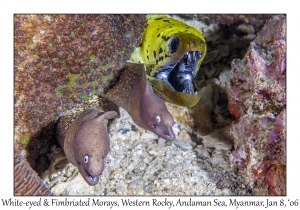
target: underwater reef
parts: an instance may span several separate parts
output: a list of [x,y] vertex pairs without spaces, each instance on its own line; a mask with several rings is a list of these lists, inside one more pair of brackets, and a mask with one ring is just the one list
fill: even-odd
[[239,173],[246,177],[246,181],[252,186],[258,195],[286,195],[286,20],[284,15],[275,16],[266,23],[253,42],[251,42],[244,59],[235,59],[232,63],[232,70],[230,74],[230,82],[228,86],[229,106],[231,112],[235,117],[237,122],[231,126],[230,132],[234,137],[234,144],[235,150],[231,157],[231,161],[238,169]]
[[130,57],[135,47],[139,45],[146,21],[146,15],[15,15],[14,72],[15,136],[14,134],[15,195],[215,195],[285,195],[286,145],[286,94],[286,64],[286,24],[284,15],[220,15],[182,14],[168,16],[183,22],[195,28],[204,35],[207,45],[207,54],[197,74],[193,80],[195,90],[201,95],[200,102],[191,108],[165,103],[175,120],[173,130],[176,137],[174,141],[167,141],[135,124],[126,110],[120,109],[120,117],[111,121],[107,126],[110,139],[110,150],[105,160],[105,167],[97,185],[91,186],[85,183],[77,168],[70,163],[55,138],[56,120],[76,109],[82,109],[112,82],[119,70]]
[[[24,148],[27,151],[25,155],[29,164],[39,174],[47,169],[50,163],[47,155],[54,141],[54,130],[55,122],[59,117],[83,102],[91,99],[93,95],[104,89],[113,80],[113,76],[129,58],[134,49],[139,43],[146,20],[145,15],[14,15],[14,127],[15,145],[20,144],[20,148],[15,146],[15,171],[18,166],[16,160],[18,155],[24,155]],[[21,183],[23,189],[33,189],[37,185],[41,185],[41,180],[35,177],[30,183]],[[32,175],[24,174],[17,179],[26,180],[30,176],[37,177],[35,172],[31,170]],[[20,182],[15,182],[15,195],[20,194]],[[19,158],[22,162],[26,159]]]
[[[225,155],[210,142],[220,143],[217,139],[229,140],[233,142],[231,153],[229,157],[231,165],[238,174],[243,177],[243,183],[252,195],[286,195],[286,20],[284,15],[178,15],[188,21],[197,19],[201,20],[200,27],[204,23],[208,25],[202,30],[208,44],[208,53],[195,79],[196,86],[201,95],[201,99],[197,105],[189,110],[192,121],[181,117],[181,121],[185,121],[193,126],[196,132],[202,136],[203,149],[214,148],[210,156],[212,161],[215,152]],[[209,142],[205,139],[214,135]],[[223,159],[222,157],[219,161],[220,166]],[[221,139],[217,136],[221,133]]]
[[85,102],[89,97],[90,93],[94,94],[106,87],[113,78],[113,74],[128,60],[133,50],[139,42],[145,22],[145,15],[109,15],[15,15],[14,21],[15,29],[14,33],[15,65],[15,88],[14,92],[15,110],[15,125],[18,129],[15,131],[18,136],[22,135],[22,140],[25,140],[34,133],[38,132],[40,128],[44,127],[52,120],[63,114],[66,110],[70,109],[77,103]]

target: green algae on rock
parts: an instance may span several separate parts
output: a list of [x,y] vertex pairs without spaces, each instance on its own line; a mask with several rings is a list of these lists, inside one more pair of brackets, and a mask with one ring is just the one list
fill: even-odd
[[[15,113],[14,117],[15,135],[15,145],[21,143],[30,151],[30,155],[26,154],[28,163],[36,169],[40,167],[38,174],[47,168],[47,151],[51,144],[52,132],[55,121],[78,104],[91,99],[93,94],[97,94],[108,86],[114,75],[129,58],[135,47],[139,44],[146,20],[145,15],[15,15],[14,20],[14,85],[14,95]],[[16,147],[15,155],[21,154],[24,149],[23,147]],[[38,179],[28,185],[42,185]],[[20,194],[19,187],[15,186],[15,194]]]
[[[79,104],[92,99],[94,95],[98,95],[110,85],[118,71],[129,58],[135,48],[140,42],[146,21],[145,15],[15,15],[15,67],[15,90],[14,94],[15,106],[15,141],[23,143],[28,151],[27,158],[28,163],[40,174],[48,165],[47,155],[53,139],[53,130],[57,119],[72,110]],[[206,50],[205,45],[201,45],[201,54],[191,54],[195,61],[202,61]],[[194,30],[186,25],[187,30]]]
[[114,74],[130,56],[134,49],[140,41],[146,19],[144,15],[15,15],[15,35],[14,39],[15,55],[15,99],[15,125],[17,135],[31,135],[37,132],[50,121],[63,114],[65,110],[71,109],[75,103],[80,103],[86,96],[99,91],[106,87],[112,79]]

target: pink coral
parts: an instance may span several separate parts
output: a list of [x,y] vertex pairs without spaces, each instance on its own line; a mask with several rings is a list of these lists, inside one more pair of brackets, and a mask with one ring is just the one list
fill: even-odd
[[[285,189],[286,149],[285,145],[286,141],[286,125],[285,120],[286,112],[285,110],[286,102],[286,37],[285,16],[281,15],[277,15],[267,22],[263,28],[258,34],[255,40],[251,42],[245,57],[241,60],[237,59],[232,62],[232,72],[230,78],[230,87],[228,88],[229,98],[229,109],[238,121],[232,125],[231,130],[235,140],[235,150],[231,157],[232,163],[236,164],[239,170],[239,173],[245,176],[246,180],[250,182],[250,186],[254,186],[254,193],[258,194],[281,195],[285,195]],[[258,184],[266,187],[256,187]]]

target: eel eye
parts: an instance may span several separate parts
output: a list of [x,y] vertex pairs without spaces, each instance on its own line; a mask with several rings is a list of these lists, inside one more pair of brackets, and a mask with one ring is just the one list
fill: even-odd
[[84,163],[88,163],[88,156],[86,155],[83,157]]
[[174,38],[173,36],[169,44],[169,49],[171,53],[172,53],[176,52],[179,46],[179,40],[178,36],[174,36]]
[[156,122],[159,123],[161,122],[161,120],[160,116],[156,116]]

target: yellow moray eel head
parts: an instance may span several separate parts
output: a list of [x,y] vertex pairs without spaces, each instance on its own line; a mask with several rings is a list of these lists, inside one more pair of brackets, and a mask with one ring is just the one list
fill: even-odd
[[206,41],[202,34],[194,28],[174,19],[161,15],[152,15],[147,17],[148,20],[140,46],[136,48],[130,59],[132,62],[143,63],[145,64],[148,78],[153,87],[154,92],[164,100],[178,105],[191,107],[197,104],[200,99],[200,95],[195,92],[192,80],[198,71],[206,53]]

